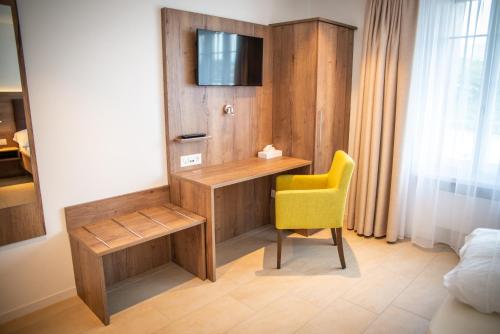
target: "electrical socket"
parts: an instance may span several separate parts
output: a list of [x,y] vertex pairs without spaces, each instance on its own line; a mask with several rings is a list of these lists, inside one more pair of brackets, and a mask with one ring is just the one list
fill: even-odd
[[3,138],[1,139],[0,140],[0,145],[7,145],[7,139]]
[[202,160],[201,153],[195,153],[197,154],[185,155],[180,157],[180,167],[186,167],[196,165],[198,165],[202,163]]

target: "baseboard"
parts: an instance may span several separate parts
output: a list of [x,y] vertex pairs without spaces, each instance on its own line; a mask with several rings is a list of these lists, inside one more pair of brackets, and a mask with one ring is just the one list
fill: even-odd
[[76,295],[76,287],[70,288],[43,298],[30,303],[25,304],[17,307],[9,311],[0,314],[0,324],[10,321],[28,314],[43,308],[72,297]]

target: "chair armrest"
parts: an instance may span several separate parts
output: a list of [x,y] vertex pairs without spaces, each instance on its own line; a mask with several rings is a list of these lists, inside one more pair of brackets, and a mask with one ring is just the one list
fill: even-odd
[[276,192],[276,227],[279,229],[304,229],[327,228],[333,228],[342,227],[344,214],[346,197],[345,194],[337,189],[316,189],[314,190],[285,190]]
[[276,191],[287,190],[300,190],[319,189],[326,188],[328,179],[328,174],[321,174],[317,175],[279,175],[276,179]]

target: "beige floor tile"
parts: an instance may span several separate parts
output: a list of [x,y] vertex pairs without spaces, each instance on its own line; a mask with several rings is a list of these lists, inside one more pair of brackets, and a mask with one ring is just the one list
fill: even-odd
[[27,327],[28,327],[37,322],[51,318],[56,318],[55,316],[66,310],[83,303],[79,298],[75,296],[42,309],[34,312],[25,316],[21,317],[0,325],[0,333],[6,334],[15,332]]
[[157,334],[168,333],[201,333],[206,334],[219,333],[223,333],[253,315],[254,313],[251,309],[229,296],[223,296],[195,311],[174,322],[157,332]]
[[[284,245],[282,269],[276,270],[276,246],[274,228],[259,229],[217,245],[217,282],[203,281],[173,265],[151,277],[137,278],[116,286],[114,293],[125,301],[133,303],[142,298],[155,295],[111,317],[111,326],[105,327],[77,297],[0,326],[0,333],[167,333],[215,333],[229,331],[236,333],[292,333],[298,330],[302,333],[336,333],[358,333],[367,327],[367,333],[425,333],[428,321],[443,296],[442,276],[457,264],[458,258],[447,246],[441,246],[431,251],[416,247],[406,240],[391,245],[380,239],[359,237],[353,231],[344,231],[344,242],[347,266],[345,270],[340,269],[337,249],[332,245],[330,231],[323,230],[308,238],[289,232]],[[169,280],[168,290],[162,291],[164,280]]]
[[36,321],[28,321],[29,325],[25,326],[13,331],[2,331],[2,333],[31,333],[50,334],[65,333],[72,334],[81,333],[92,328],[97,328],[101,326],[101,323],[98,319],[86,306],[83,302],[79,301],[70,307],[45,317],[41,317]]
[[419,276],[397,297],[393,303],[394,305],[430,320],[447,295],[447,290],[442,283],[442,279],[430,278],[423,276]]
[[437,277],[441,278],[448,272],[454,268],[459,262],[459,258],[457,254],[452,251],[448,247],[448,250],[440,252],[426,268],[424,269],[423,274],[428,277]]
[[447,290],[443,284],[443,275],[453,267],[458,262],[458,258],[455,253],[447,252],[438,255],[400,295],[396,299],[393,304],[401,308],[414,313],[430,320],[447,295]]
[[383,269],[378,269],[378,270],[369,275],[365,275],[363,279],[347,292],[343,296],[344,299],[363,307],[368,310],[376,313],[380,313],[410,284],[411,279],[401,275],[387,271]]
[[85,332],[85,334],[140,334],[149,334],[158,330],[168,324],[166,317],[152,307],[144,304],[139,304],[119,313],[111,317],[111,324],[107,326],[100,325],[99,327]]
[[208,281],[201,281],[197,279],[182,285],[172,290],[157,296],[148,301],[149,304],[164,315],[169,322],[176,320],[185,315],[195,311],[201,307],[222,296],[238,286],[235,282],[229,280],[219,279],[215,282]]
[[260,311],[228,332],[233,334],[240,333],[248,334],[249,333],[256,333],[263,334],[270,333],[274,334],[287,333],[291,333],[297,330],[314,316],[319,313],[321,309],[312,304],[293,296],[286,296],[276,300],[267,306],[262,308]]
[[317,306],[323,308],[327,306],[347,291],[353,287],[356,283],[360,281],[360,277],[346,277],[338,275],[326,275],[322,276],[310,276],[303,279],[297,288],[292,291],[292,294]]
[[339,298],[334,301],[325,309],[315,316],[300,329],[296,332],[299,334],[337,334],[352,334],[361,333],[376,319],[377,314],[368,311],[358,306]]
[[299,278],[287,276],[261,276],[245,284],[240,285],[239,287],[231,291],[229,295],[254,310],[259,310],[266,305],[284,295],[294,288],[298,283]]
[[398,308],[391,306],[384,311],[370,326],[365,332],[365,334],[423,334],[427,332],[429,322],[426,320],[411,313]]
[[397,251],[386,256],[381,264],[381,267],[387,270],[407,277],[413,279],[423,271],[433,260],[438,254],[437,252],[421,248],[408,242],[404,242],[397,246]]
[[151,271],[144,274],[138,275],[131,279],[128,279],[112,287],[108,292],[108,309],[110,314],[114,314],[129,307],[162,293],[172,289],[184,283],[195,279],[195,276],[173,263],[170,263],[165,266],[162,266],[155,271]]

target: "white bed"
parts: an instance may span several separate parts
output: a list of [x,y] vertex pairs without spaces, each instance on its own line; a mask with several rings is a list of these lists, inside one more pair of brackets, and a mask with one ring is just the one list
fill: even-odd
[[19,150],[21,154],[22,161],[22,165],[25,170],[31,174],[32,174],[31,157],[30,150],[28,133],[26,129],[25,129],[15,133],[14,136],[13,140],[18,143],[19,147]]

